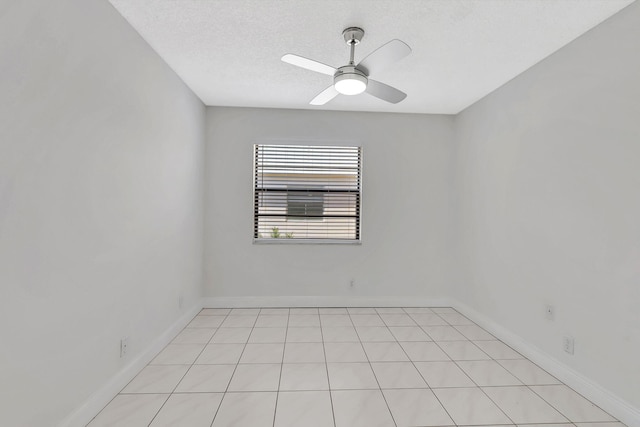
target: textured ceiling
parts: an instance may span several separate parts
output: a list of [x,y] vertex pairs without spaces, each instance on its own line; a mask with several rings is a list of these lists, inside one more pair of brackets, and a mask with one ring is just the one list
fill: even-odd
[[[109,0],[113,5],[207,105],[428,113],[457,113],[478,100],[620,10],[635,0]],[[405,100],[394,106],[366,94],[349,97],[342,95],[322,107],[309,106],[308,101],[332,83],[331,77],[298,68],[280,61],[282,54],[294,53],[337,67],[348,63],[348,48],[340,35],[347,26],[359,26],[365,29],[364,39],[356,48],[356,62],[389,40],[396,38],[404,41],[413,49],[412,54],[377,75],[376,79],[396,87],[409,95]]]

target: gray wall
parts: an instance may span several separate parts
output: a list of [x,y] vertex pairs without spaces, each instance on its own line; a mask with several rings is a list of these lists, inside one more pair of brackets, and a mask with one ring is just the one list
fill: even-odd
[[[437,116],[265,109],[207,108],[205,251],[205,297],[330,296],[338,298],[390,296],[403,297],[441,297],[447,294],[449,251],[450,156],[453,117]],[[362,245],[252,245],[253,217],[252,173],[253,163],[252,146],[256,143],[315,143],[357,145],[363,146]],[[353,290],[348,285],[352,278],[357,282]]]
[[[105,0],[71,0],[50,2],[34,1],[3,2],[0,8],[0,224],[0,338],[0,424],[4,426],[52,426],[76,408],[179,318],[201,295],[202,210],[204,106]],[[121,336],[130,336],[130,354],[124,359],[119,359],[119,341]],[[183,295],[185,309],[178,309],[178,296]]]
[[[456,180],[459,266],[458,298],[528,341],[639,408],[640,403],[640,220],[640,4],[636,2],[456,117]],[[563,335],[575,337],[575,356],[568,356],[561,348]],[[555,305],[556,321],[545,321],[545,304]]]

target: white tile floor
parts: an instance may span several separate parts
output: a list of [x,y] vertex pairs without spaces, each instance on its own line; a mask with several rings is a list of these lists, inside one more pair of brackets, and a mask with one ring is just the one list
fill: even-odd
[[95,417],[89,426],[272,427],[321,427],[496,426],[624,427],[621,423],[451,308],[272,308],[266,309],[205,309]]

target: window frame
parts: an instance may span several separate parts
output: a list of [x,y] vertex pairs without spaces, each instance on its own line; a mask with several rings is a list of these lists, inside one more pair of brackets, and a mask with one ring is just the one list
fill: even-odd
[[[335,144],[336,143],[325,144],[316,142],[310,143],[303,143],[299,142],[291,143],[279,143],[268,142],[253,144],[253,157],[252,194],[254,210],[252,221],[252,243],[260,245],[282,244],[305,245],[362,245],[363,191],[363,165],[364,151],[362,145],[353,143]],[[303,146],[316,147],[339,147],[357,148],[359,153],[358,184],[359,188],[358,197],[358,214],[356,218],[357,224],[357,239],[308,238],[261,238],[256,236],[256,223],[257,219],[256,196],[256,178],[258,161],[256,160],[257,147],[266,145],[273,146],[288,146],[299,147]],[[325,195],[331,193],[327,192]]]

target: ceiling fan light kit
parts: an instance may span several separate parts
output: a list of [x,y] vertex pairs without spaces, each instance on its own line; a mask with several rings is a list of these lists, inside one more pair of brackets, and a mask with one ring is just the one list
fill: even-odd
[[366,92],[375,97],[391,103],[397,103],[406,98],[406,94],[392,87],[369,78],[372,69],[377,70],[392,64],[408,55],[411,51],[408,45],[399,40],[393,40],[374,51],[358,64],[354,63],[355,48],[361,41],[364,35],[364,30],[358,27],[349,27],[342,32],[344,39],[350,49],[350,58],[348,64],[337,68],[306,58],[292,54],[287,54],[282,57],[282,61],[306,69],[324,74],[333,76],[333,84],[324,90],[311,101],[310,105],[323,105],[340,94],[347,95],[355,95]]
[[365,91],[367,86],[368,80],[365,74],[353,66],[343,66],[345,67],[340,67],[334,76],[334,88],[340,93],[344,95],[356,95]]

